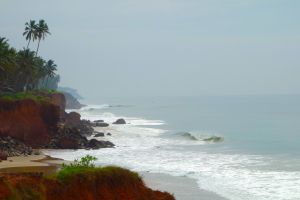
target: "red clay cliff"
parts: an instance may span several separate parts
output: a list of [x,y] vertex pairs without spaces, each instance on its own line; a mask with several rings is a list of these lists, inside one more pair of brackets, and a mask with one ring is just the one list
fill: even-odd
[[0,200],[7,200],[11,199],[18,200],[28,199],[33,200],[175,200],[173,196],[165,192],[153,191],[145,186],[141,178],[135,176],[134,173],[124,169],[117,169],[116,173],[87,173],[75,175],[67,180],[62,181],[55,178],[46,178],[38,174],[24,174],[4,175],[0,176]]
[[0,100],[0,136],[10,136],[13,138],[17,139],[34,148],[40,147],[48,143],[50,139],[57,131],[57,124],[60,118],[60,108],[56,105],[50,102],[39,102],[29,99],[19,100],[21,101]]

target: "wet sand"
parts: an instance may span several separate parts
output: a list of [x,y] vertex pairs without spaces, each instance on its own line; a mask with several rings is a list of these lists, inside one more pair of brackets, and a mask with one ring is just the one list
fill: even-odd
[[176,200],[229,200],[227,199],[222,197],[212,192],[207,191],[199,188],[197,183],[196,180],[185,177],[179,177],[171,176],[166,174],[154,173],[142,172],[144,173],[139,173],[142,175],[143,179],[147,186],[153,189],[158,190],[169,192],[175,196]]

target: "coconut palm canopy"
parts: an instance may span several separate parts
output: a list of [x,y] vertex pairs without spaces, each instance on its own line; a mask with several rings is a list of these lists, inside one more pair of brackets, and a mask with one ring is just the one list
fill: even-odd
[[44,20],[40,20],[36,27],[36,36],[38,40],[38,44],[36,52],[37,55],[39,49],[40,43],[40,41],[45,39],[48,34],[52,34],[49,31],[48,25],[47,24]]
[[[36,56],[39,48],[40,41],[45,39],[48,34],[50,34],[49,29],[47,23],[43,20],[39,20],[39,23],[36,24],[35,20],[31,20],[25,24],[25,30],[23,34],[28,42],[27,44],[27,48],[18,51],[10,46],[7,39],[1,36],[0,38],[0,92],[11,91],[23,91],[39,89],[48,89],[48,82],[51,82],[51,89],[56,89],[59,78],[55,71],[57,70],[57,66],[53,60],[46,61],[42,57]],[[36,52],[29,49],[30,42],[37,40],[39,41]]]
[[23,34],[24,37],[25,35],[26,40],[28,40],[27,48],[28,48],[31,41],[32,40],[33,42],[36,38],[37,40],[37,25],[35,21],[36,20],[30,20],[30,21],[25,23],[25,30]]
[[28,42],[27,47],[28,50],[31,41],[39,40],[38,41],[38,43],[36,51],[36,55],[37,55],[40,45],[40,41],[43,40],[45,40],[46,36],[51,34],[49,30],[49,28],[45,20],[41,19],[37,24],[35,20],[30,20],[30,21],[25,23],[25,30],[23,34]]

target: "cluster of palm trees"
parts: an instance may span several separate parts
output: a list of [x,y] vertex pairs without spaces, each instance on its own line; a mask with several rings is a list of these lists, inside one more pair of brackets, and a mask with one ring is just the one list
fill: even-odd
[[50,34],[48,26],[45,20],[41,19],[37,24],[35,20],[31,20],[25,24],[25,30],[23,34],[26,38],[26,40],[28,40],[27,48],[28,50],[31,41],[33,41],[38,40],[38,44],[36,52],[36,56],[39,50],[40,42],[43,38],[43,41],[47,35]]
[[[0,92],[8,92],[6,91],[16,92],[40,89],[56,89],[57,85],[59,81],[59,76],[55,72],[58,68],[52,59],[47,61],[37,55],[41,39],[44,40],[47,35],[50,34],[48,26],[43,19],[36,24],[34,20],[30,20],[30,22],[25,24],[25,31],[23,34],[28,41],[27,48],[18,51],[10,46],[7,39],[3,37],[0,37]],[[38,39],[38,45],[36,51],[31,51],[29,48],[30,42]]]

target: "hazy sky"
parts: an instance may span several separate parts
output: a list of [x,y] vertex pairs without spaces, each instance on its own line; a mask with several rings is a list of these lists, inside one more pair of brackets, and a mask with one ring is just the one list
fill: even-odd
[[[154,96],[236,94],[265,94],[300,93],[300,0],[112,0],[108,1],[98,0],[53,0],[49,1],[35,0],[0,0],[0,35],[8,38],[13,46],[20,48],[25,46],[26,42],[22,35],[25,22],[31,19],[45,19],[49,26],[52,34],[41,43],[40,54],[46,58],[54,59],[59,67],[59,72],[62,78],[61,85],[76,88],[84,96],[91,99],[103,96],[111,97],[118,96]],[[30,47],[36,49],[36,43]]]

